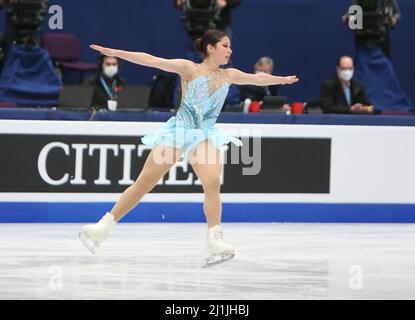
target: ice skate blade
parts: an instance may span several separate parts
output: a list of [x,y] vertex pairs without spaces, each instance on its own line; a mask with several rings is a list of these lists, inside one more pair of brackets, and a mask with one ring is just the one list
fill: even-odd
[[90,239],[88,235],[85,231],[81,231],[79,234],[79,238],[80,240],[84,245],[91,253],[95,255],[96,254],[96,250],[97,248],[95,244],[92,239]]
[[206,259],[206,263],[203,265],[202,266],[203,269],[212,267],[213,266],[224,263],[230,260],[235,257],[235,253],[230,253],[232,254],[225,255],[216,260],[210,260],[210,258],[208,258]]

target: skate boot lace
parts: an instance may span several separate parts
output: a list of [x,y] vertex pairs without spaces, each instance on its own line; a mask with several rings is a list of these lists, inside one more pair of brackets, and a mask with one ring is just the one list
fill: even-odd
[[223,232],[221,228],[219,227],[215,227],[213,231],[213,236],[215,240],[223,240]]

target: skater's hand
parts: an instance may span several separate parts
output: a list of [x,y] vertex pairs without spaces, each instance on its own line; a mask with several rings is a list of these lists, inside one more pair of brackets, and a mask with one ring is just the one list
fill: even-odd
[[90,48],[94,50],[98,51],[103,55],[110,57],[116,57],[117,55],[117,50],[100,46],[98,45],[90,45]]
[[292,84],[297,82],[300,80],[296,77],[298,76],[289,76],[285,77],[282,77],[283,79],[282,85],[283,83],[283,85],[288,84]]

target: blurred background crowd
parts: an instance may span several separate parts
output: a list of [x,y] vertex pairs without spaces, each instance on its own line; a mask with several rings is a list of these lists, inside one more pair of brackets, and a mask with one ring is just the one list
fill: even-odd
[[[233,52],[232,60],[224,68],[235,67],[246,72],[286,75],[297,74],[302,82],[290,88],[281,87],[231,86],[223,111],[251,113],[259,112],[367,114],[393,113],[413,115],[414,111],[415,83],[412,78],[415,49],[415,7],[412,0],[345,0],[329,2],[320,0],[309,1],[283,0],[174,0],[170,1],[148,0],[115,2],[104,1],[20,0],[0,0],[0,40],[0,108],[54,108],[80,110],[117,111],[175,110],[180,105],[181,89],[177,75],[133,65],[111,57],[98,56],[87,47],[92,43],[133,51],[141,51],[167,58],[186,58],[197,62],[201,61],[192,43],[207,30],[214,28],[226,31],[232,42]],[[362,12],[348,9],[358,5]],[[359,19],[363,22],[362,28],[357,28]]]

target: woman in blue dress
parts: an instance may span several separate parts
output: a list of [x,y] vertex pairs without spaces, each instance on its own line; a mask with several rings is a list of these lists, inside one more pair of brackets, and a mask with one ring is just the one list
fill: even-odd
[[142,138],[144,144],[153,147],[136,181],[124,191],[115,205],[98,223],[84,226],[79,237],[92,253],[104,242],[118,221],[136,206],[146,193],[150,192],[157,183],[182,156],[190,162],[203,187],[204,193],[204,210],[208,227],[207,243],[205,252],[208,265],[228,260],[234,256],[234,247],[223,240],[221,222],[220,178],[222,166],[219,149],[223,145],[231,142],[238,146],[242,145],[240,140],[216,129],[214,126],[223,105],[231,84],[265,86],[283,84],[293,84],[299,80],[296,76],[281,77],[265,74],[248,74],[235,69],[221,69],[220,66],[228,64],[232,52],[230,39],[224,32],[217,30],[209,30],[200,38],[194,44],[204,59],[200,65],[185,59],[164,59],[140,52],[130,52],[91,45],[92,49],[99,51],[103,55],[115,57],[141,65],[176,73],[181,77],[182,87],[182,100],[176,115],[168,120],[163,128]]

